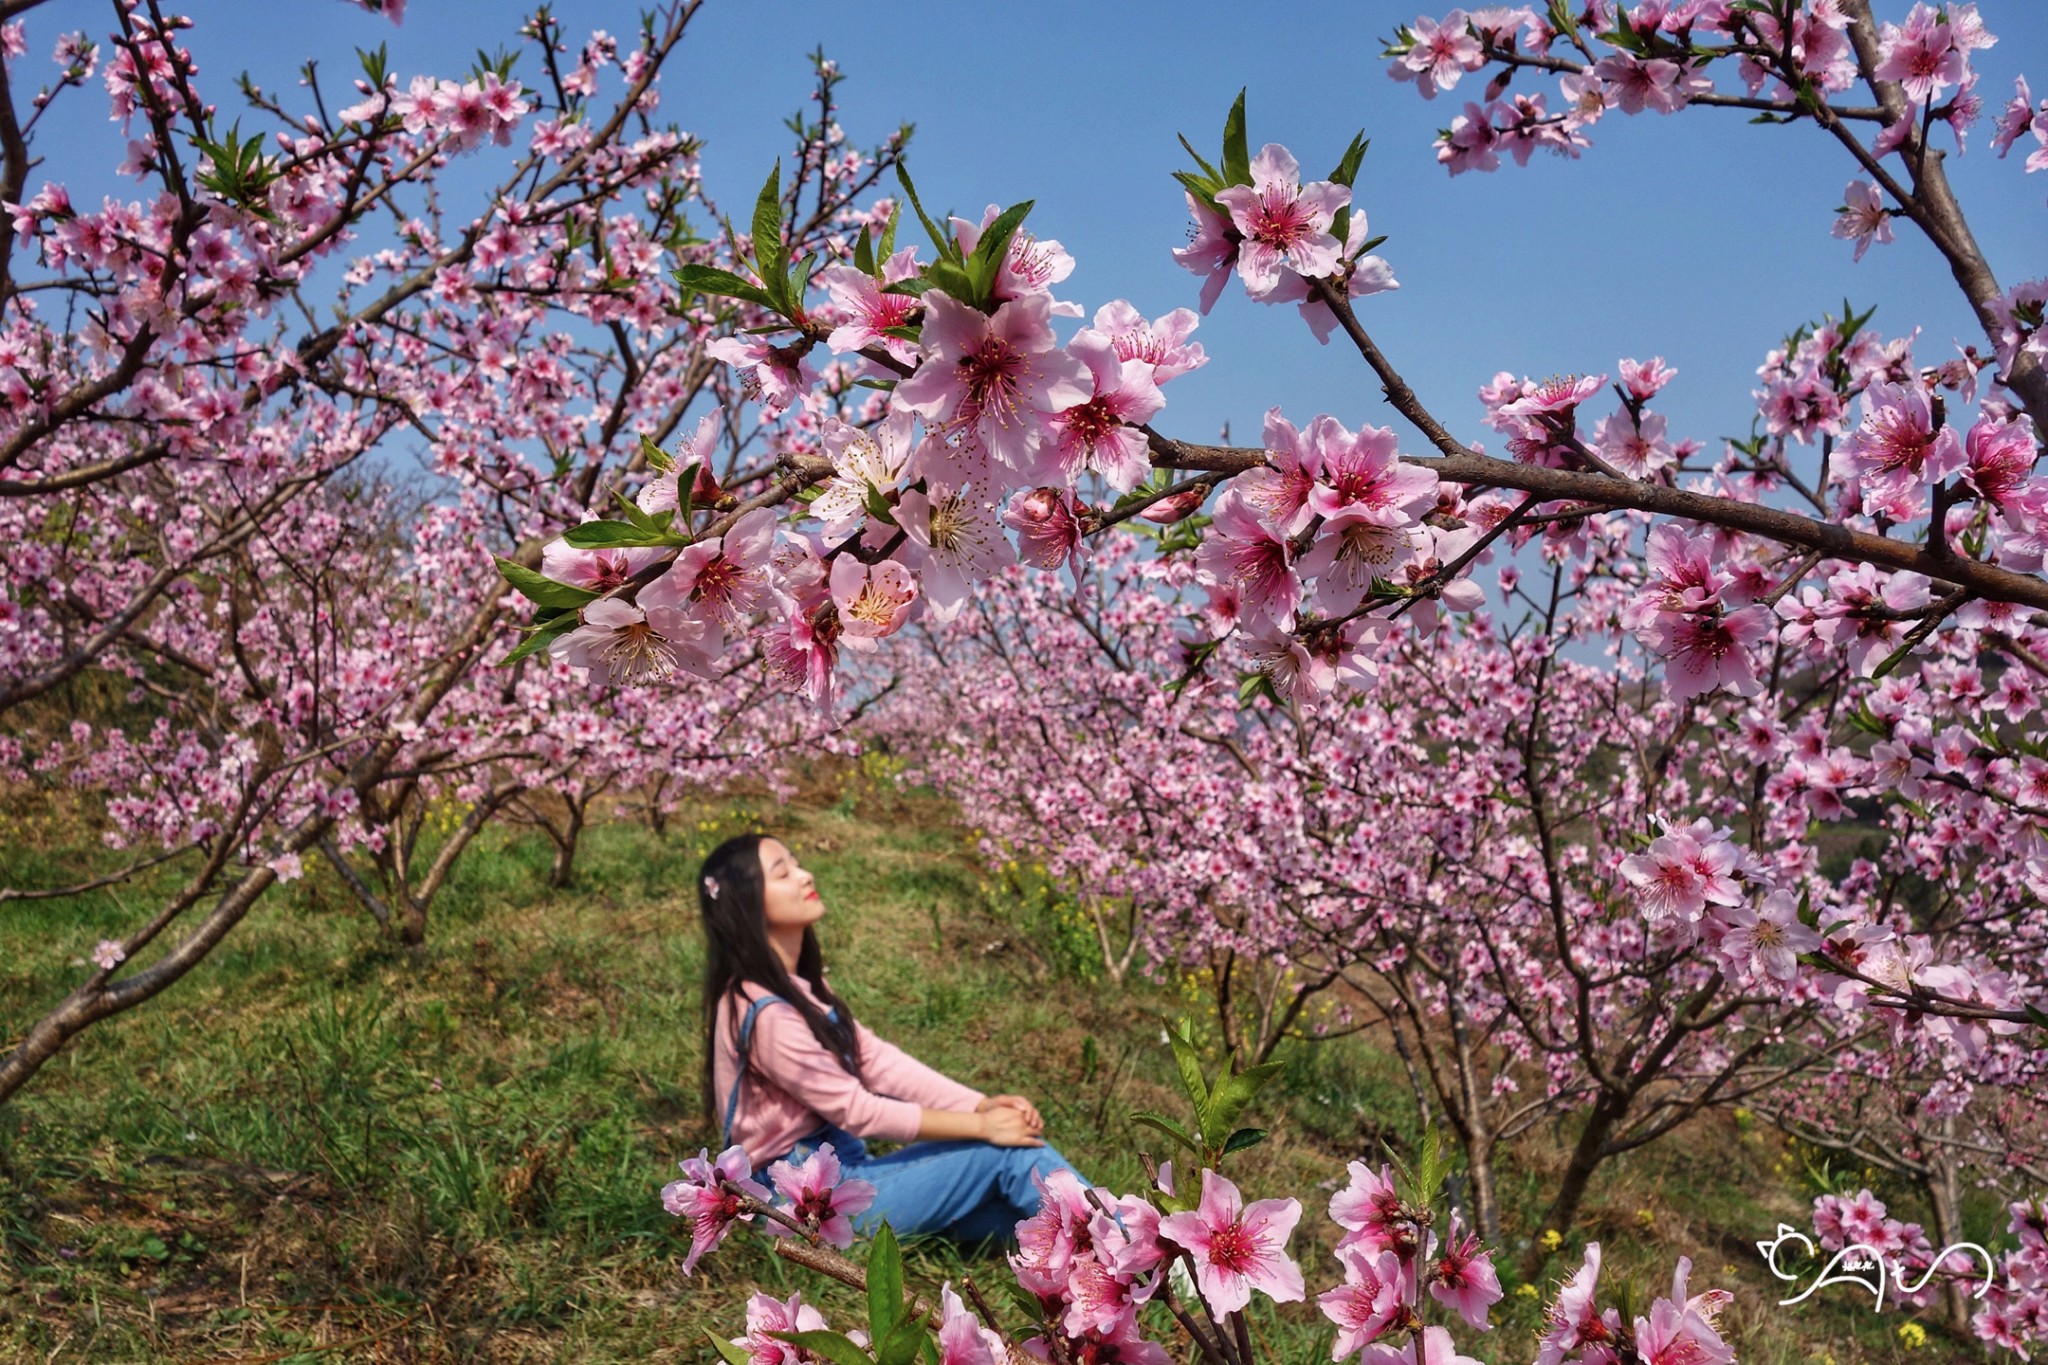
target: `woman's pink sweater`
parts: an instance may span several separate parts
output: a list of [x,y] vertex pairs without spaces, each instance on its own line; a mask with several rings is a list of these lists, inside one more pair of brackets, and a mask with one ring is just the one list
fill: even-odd
[[[972,1113],[985,1095],[945,1076],[882,1039],[856,1020],[857,1049],[865,1085],[846,1071],[835,1054],[818,1042],[795,1006],[769,1003],[756,1014],[748,1050],[759,1076],[745,1078],[730,1140],[741,1145],[758,1171],[761,1161],[778,1157],[828,1122],[859,1137],[898,1142],[915,1140],[924,1108]],[[723,1007],[717,1013],[713,1068],[714,1119],[722,1124],[738,1068],[732,1015]],[[741,986],[740,1019],[752,1000],[772,993],[752,982]],[[792,985],[822,1010],[826,1008],[799,978]]]

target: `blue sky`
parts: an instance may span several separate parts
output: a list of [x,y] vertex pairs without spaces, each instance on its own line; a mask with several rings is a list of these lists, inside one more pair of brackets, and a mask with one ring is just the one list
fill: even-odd
[[[1680,373],[1664,402],[1674,434],[1712,438],[1747,430],[1754,367],[1785,330],[1849,299],[1880,305],[1875,325],[1888,335],[1921,326],[1923,359],[1951,356],[1951,338],[1983,341],[1937,255],[1907,227],[1859,263],[1827,232],[1854,166],[1811,126],[1754,127],[1733,110],[1604,119],[1585,158],[1448,178],[1430,145],[1474,83],[1428,103],[1384,74],[1383,39],[1416,9],[1386,3],[961,5],[912,0],[865,6],[790,0],[712,0],[698,17],[665,84],[664,115],[705,140],[705,180],[731,211],[742,211],[789,137],[781,121],[808,93],[807,51],[821,43],[845,70],[843,121],[855,142],[869,144],[906,119],[918,125],[910,163],[930,208],[1036,199],[1031,229],[1064,242],[1080,263],[1061,293],[1089,307],[1125,296],[1150,315],[1195,302],[1198,283],[1167,255],[1184,240],[1187,213],[1169,172],[1185,164],[1177,131],[1212,157],[1230,99],[1248,87],[1251,142],[1282,141],[1320,175],[1360,127],[1372,138],[1357,193],[1403,289],[1363,302],[1362,317],[1393,361],[1460,437],[1488,441],[1473,392],[1496,372],[1613,371],[1617,356],[1661,353]],[[491,0],[413,0],[402,26],[321,0],[190,0],[202,69],[226,109],[235,94],[224,78],[246,68],[265,88],[288,91],[304,58],[318,55],[331,102],[345,93],[355,47],[389,44],[394,72],[456,74],[479,46],[508,45],[524,8]],[[1238,441],[1254,438],[1265,407],[1400,426],[1342,337],[1321,348],[1290,309],[1255,306],[1233,284],[1199,331],[1213,362],[1169,386],[1164,431],[1206,441],[1228,420]],[[1949,170],[2001,284],[2048,272],[2048,179],[1988,154],[1988,119]],[[1988,111],[2002,105],[2021,69],[2048,89],[2048,7],[2029,0],[1983,0],[1981,8],[2000,45],[1976,56]],[[71,168],[112,166],[121,146],[98,89],[74,96],[37,146],[80,189],[112,188],[111,178]],[[109,13],[98,0],[57,0],[30,14],[30,54],[15,70],[25,83],[65,27],[104,33]],[[554,7],[573,33],[601,27],[628,41],[639,23],[633,4],[565,0]],[[1906,6],[1879,2],[1880,17],[1900,17]]]

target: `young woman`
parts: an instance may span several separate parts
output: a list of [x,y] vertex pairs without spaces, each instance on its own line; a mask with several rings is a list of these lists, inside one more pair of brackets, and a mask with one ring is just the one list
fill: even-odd
[[[1035,1106],[1021,1095],[985,1095],[923,1064],[860,1025],[827,982],[813,925],[827,912],[811,875],[778,839],[750,834],[727,840],[707,857],[697,885],[708,945],[704,999],[707,1115],[729,1143],[741,1144],[757,1172],[779,1159],[800,1160],[828,1141],[850,1175],[875,1185],[876,1201],[857,1222],[864,1232],[885,1219],[898,1234],[937,1233],[965,1243],[1009,1236],[1016,1221],[1038,1211],[1037,1178],[1071,1166],[1042,1138],[1043,1120]],[[871,1157],[863,1139],[909,1143],[886,1157]]]

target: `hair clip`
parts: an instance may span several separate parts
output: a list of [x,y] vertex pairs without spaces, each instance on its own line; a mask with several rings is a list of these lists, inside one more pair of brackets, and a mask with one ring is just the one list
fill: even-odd
[[703,879],[703,885],[708,896],[715,900],[719,895],[719,885],[716,879],[707,874]]

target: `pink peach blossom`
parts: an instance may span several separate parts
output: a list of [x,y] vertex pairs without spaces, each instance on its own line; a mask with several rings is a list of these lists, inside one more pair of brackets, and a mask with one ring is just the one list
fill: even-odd
[[[725,1238],[734,1222],[750,1222],[755,1215],[745,1207],[745,1197],[765,1205],[771,1202],[770,1190],[751,1178],[752,1172],[745,1151],[735,1144],[712,1159],[707,1150],[680,1163],[684,1177],[663,1187],[661,1196],[664,1207],[673,1216],[690,1220],[693,1241],[681,1269],[686,1277],[692,1272],[698,1260]],[[731,1193],[723,1187],[730,1182],[740,1193]]]
[[1051,416],[1090,399],[1088,368],[1081,360],[1055,348],[1047,295],[1031,294],[1003,303],[991,317],[936,290],[923,295],[922,364],[895,392],[898,404],[962,440],[973,440],[1009,468],[1021,472],[1031,468]]
[[1264,300],[1275,293],[1287,273],[1311,278],[1329,275],[1338,265],[1340,244],[1329,231],[1336,212],[1350,203],[1350,190],[1327,180],[1301,185],[1298,163],[1285,147],[1268,143],[1251,159],[1251,186],[1232,186],[1218,192],[1216,198],[1244,239],[1235,264],[1250,297]]
[[904,565],[890,558],[873,565],[864,564],[852,555],[842,555],[833,561],[830,579],[833,600],[838,608],[843,642],[852,647],[872,647],[872,642],[900,630],[919,594],[916,580]]
[[1213,580],[1236,590],[1243,611],[1260,614],[1282,630],[1289,629],[1301,598],[1301,583],[1295,572],[1291,547],[1254,513],[1239,490],[1232,487],[1218,500],[1213,523],[1197,554],[1197,565]]
[[[871,1207],[877,1190],[870,1181],[844,1178],[841,1163],[831,1143],[822,1143],[799,1164],[781,1160],[770,1166],[768,1174],[777,1192],[788,1202],[787,1212],[799,1222],[815,1228],[826,1243],[844,1250],[853,1242],[852,1218]],[[788,1229],[771,1221],[767,1225],[770,1235],[790,1235]]]
[[1359,1245],[1340,1246],[1336,1253],[1344,1268],[1344,1283],[1317,1296],[1323,1312],[1339,1329],[1332,1351],[1332,1359],[1340,1362],[1374,1341],[1401,1317],[1405,1310],[1405,1275],[1401,1260],[1390,1251],[1373,1252]]
[[1894,239],[1890,222],[1891,214],[1884,206],[1882,193],[1871,182],[1857,180],[1850,182],[1845,192],[1845,202],[1832,228],[1832,236],[1852,240],[1857,244],[1851,260],[1859,261],[1873,241],[1889,245]]
[[1302,1274],[1283,1249],[1302,1211],[1298,1200],[1259,1200],[1246,1207],[1235,1185],[1209,1168],[1202,1171],[1202,1194],[1197,1210],[1161,1217],[1160,1233],[1188,1251],[1195,1262],[1197,1286],[1211,1310],[1219,1315],[1244,1309],[1254,1289],[1279,1302],[1301,1301],[1305,1292]]

